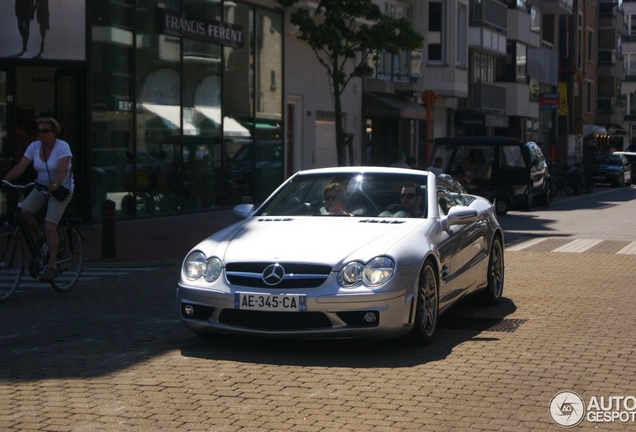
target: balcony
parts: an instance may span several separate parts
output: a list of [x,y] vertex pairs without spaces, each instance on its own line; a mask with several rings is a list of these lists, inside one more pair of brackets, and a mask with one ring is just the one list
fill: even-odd
[[541,12],[546,14],[561,15],[573,15],[573,0],[541,0],[540,5]]
[[598,58],[597,73],[599,77],[614,77],[619,80],[623,80],[625,76],[625,72],[623,68],[623,57],[617,54],[616,50],[612,49],[599,49]]
[[615,4],[613,3],[609,3],[601,2],[599,5],[598,28],[602,28],[613,29],[619,33],[623,34],[626,30],[626,27],[624,19],[624,11]]
[[496,55],[506,55],[507,31],[507,9],[506,5],[494,0],[471,0],[470,3],[468,36],[469,48],[476,49]]
[[615,65],[617,57],[615,49],[599,49],[598,58],[599,65],[600,64],[604,64]]
[[481,83],[473,83],[469,85],[469,99],[472,106],[468,107],[479,111],[497,114],[506,114],[506,88],[494,84],[479,82]]
[[504,4],[494,0],[470,0],[469,22],[469,26],[478,27],[485,27],[506,34],[507,32],[507,6]]

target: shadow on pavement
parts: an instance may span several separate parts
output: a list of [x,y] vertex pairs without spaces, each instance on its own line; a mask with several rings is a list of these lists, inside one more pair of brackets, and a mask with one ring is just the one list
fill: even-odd
[[[501,321],[517,309],[510,299],[504,298],[497,306],[485,307],[476,303],[476,299],[471,297],[459,303],[440,318],[440,325],[434,341],[429,346],[419,346],[403,340],[387,341],[370,341],[349,339],[329,340],[310,340],[261,338],[216,334],[201,336],[193,336],[182,343],[181,352],[182,356],[213,360],[264,363],[278,365],[360,368],[381,368],[410,367],[444,359],[451,353],[454,347],[466,342],[498,340],[497,333],[487,331],[490,326],[486,328],[471,325],[480,319],[465,319],[478,317],[490,321]],[[452,324],[461,321],[469,326]]]

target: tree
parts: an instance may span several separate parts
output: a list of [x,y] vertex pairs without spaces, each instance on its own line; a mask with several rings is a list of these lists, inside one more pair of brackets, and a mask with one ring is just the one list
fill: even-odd
[[[385,52],[395,55],[402,51],[410,51],[423,46],[423,36],[414,30],[410,22],[402,18],[396,19],[382,13],[379,7],[371,0],[319,0],[314,11],[304,8],[295,9],[291,14],[291,23],[299,28],[299,39],[306,41],[328,73],[334,105],[336,128],[336,146],[339,167],[346,164],[346,135],[343,129],[341,95],[351,79],[371,76],[374,70],[369,63],[369,59],[377,59],[380,53]],[[300,0],[277,0],[280,5],[287,8],[294,6]]]

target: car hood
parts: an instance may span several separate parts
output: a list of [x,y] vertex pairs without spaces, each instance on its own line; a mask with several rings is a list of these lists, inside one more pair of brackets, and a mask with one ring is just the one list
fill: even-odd
[[326,264],[334,267],[354,259],[364,261],[383,254],[390,254],[390,249],[398,242],[418,229],[422,230],[422,241],[412,240],[422,249],[424,233],[434,222],[423,219],[382,219],[327,216],[325,217],[253,217],[220,231],[202,242],[193,249],[201,250],[206,256],[217,256],[225,262],[262,262],[279,261]]
[[620,165],[600,164],[595,164],[594,166],[593,164],[593,169],[598,171],[602,170],[607,171],[622,171],[624,166]]

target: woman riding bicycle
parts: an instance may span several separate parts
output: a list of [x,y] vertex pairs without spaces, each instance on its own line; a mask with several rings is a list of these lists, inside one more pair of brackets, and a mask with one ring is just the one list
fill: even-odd
[[[10,170],[4,179],[10,182],[22,174],[32,162],[38,176],[38,184],[46,186],[45,191],[34,188],[22,203],[22,213],[31,235],[38,246],[42,244],[34,214],[46,207],[46,211],[44,227],[48,249],[48,263],[40,277],[41,282],[51,282],[58,274],[56,263],[59,241],[56,229],[73,194],[74,182],[71,170],[72,166],[71,162],[72,154],[68,143],[57,138],[61,131],[60,127],[57,121],[51,117],[39,118],[37,124],[38,140],[31,143],[27,148],[20,162]],[[56,198],[65,188],[69,193],[62,199]]]

